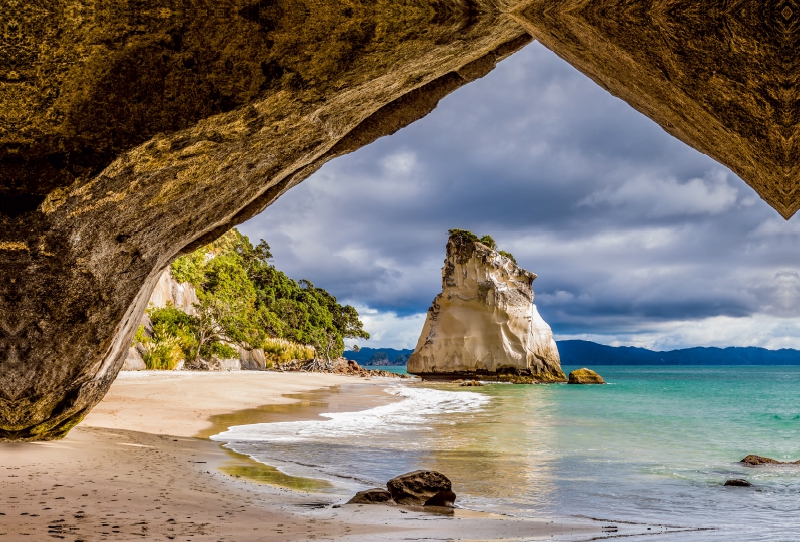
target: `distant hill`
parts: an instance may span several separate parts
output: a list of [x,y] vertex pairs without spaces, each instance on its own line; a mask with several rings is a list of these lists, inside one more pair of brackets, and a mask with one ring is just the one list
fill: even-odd
[[[557,341],[562,366],[603,365],[800,365],[800,350],[789,349],[771,350],[755,347],[698,347],[668,351],[656,351],[635,347],[614,347],[583,340]],[[387,348],[362,348],[360,352],[345,351],[344,356],[348,359],[354,359],[361,365],[405,365],[409,356],[414,350],[399,350]]]
[[697,347],[663,352],[634,347],[614,347],[581,340],[557,341],[562,365],[570,366],[583,365],[800,365],[800,350],[787,349],[771,350],[755,347]]
[[369,366],[386,366],[390,365],[401,366],[406,365],[409,355],[414,351],[410,349],[375,348],[364,347],[358,352],[348,350],[344,352],[343,357],[354,360],[360,365]]

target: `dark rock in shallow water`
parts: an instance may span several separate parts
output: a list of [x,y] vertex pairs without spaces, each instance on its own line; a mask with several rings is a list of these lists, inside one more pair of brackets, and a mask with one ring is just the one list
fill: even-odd
[[387,487],[395,502],[402,505],[423,506],[441,506],[452,507],[456,499],[456,495],[452,490],[452,485],[450,480],[442,474],[434,471],[419,470],[396,477],[387,483]]
[[568,384],[605,384],[604,379],[597,373],[587,368],[583,368],[570,372],[568,378]]
[[748,466],[775,465],[791,465],[800,466],[800,461],[790,462],[783,462],[768,458],[755,455],[748,455],[740,462]]
[[741,462],[742,463],[753,466],[769,464],[778,464],[781,463],[773,459],[759,456],[755,455],[749,455],[744,458]]
[[724,485],[725,486],[746,487],[750,487],[752,484],[747,481],[743,479],[730,479],[725,482]]
[[348,501],[347,504],[396,504],[391,495],[387,490],[380,488],[375,488],[358,492],[355,496]]

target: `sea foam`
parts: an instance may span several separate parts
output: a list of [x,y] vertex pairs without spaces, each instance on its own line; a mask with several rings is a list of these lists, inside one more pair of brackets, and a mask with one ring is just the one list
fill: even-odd
[[361,411],[326,413],[319,415],[327,419],[286,422],[267,423],[233,426],[226,431],[211,437],[212,440],[228,442],[283,442],[326,441],[351,440],[364,436],[374,438],[380,434],[430,430],[432,418],[443,414],[466,413],[475,411],[485,406],[492,398],[473,392],[456,392],[396,385],[384,390],[390,394],[399,397],[399,401]]

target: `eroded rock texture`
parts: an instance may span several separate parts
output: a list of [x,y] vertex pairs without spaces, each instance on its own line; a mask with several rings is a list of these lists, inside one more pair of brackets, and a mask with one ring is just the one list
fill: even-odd
[[565,381],[556,344],[550,327],[540,316],[533,302],[534,296],[532,285],[536,275],[517,266],[512,260],[481,243],[471,240],[461,233],[453,233],[448,240],[447,253],[442,272],[442,292],[433,301],[417,345],[408,362],[407,371],[427,379],[453,379],[467,377],[518,382],[542,382]]
[[669,133],[731,168],[786,219],[800,208],[800,65],[797,54],[800,44],[800,2],[788,0],[532,0],[514,11],[519,20],[538,40],[615,95],[660,124]]
[[45,439],[62,437],[102,398],[122,365],[133,334],[161,272],[179,252],[193,250],[260,211],[331,158],[356,149],[427,114],[443,96],[492,69],[498,60],[527,44],[531,37],[503,11],[510,7],[483,0],[307,0],[134,0],[0,0],[0,270],[0,439]]

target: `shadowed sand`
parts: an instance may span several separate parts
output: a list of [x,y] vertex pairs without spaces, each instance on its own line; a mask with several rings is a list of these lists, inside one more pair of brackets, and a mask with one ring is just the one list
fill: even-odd
[[323,540],[513,540],[558,539],[581,540],[646,532],[647,525],[616,525],[619,530],[609,532],[609,522],[532,520],[459,510],[447,516],[407,508],[351,505],[331,508],[348,500],[345,496],[324,492],[324,482],[292,477],[233,453],[203,438],[232,424],[315,416],[320,412],[369,408],[394,399],[381,391],[389,381],[320,374],[250,373],[123,373],[102,403],[64,441],[0,444],[0,540],[25,540],[62,539],[72,541],[119,540],[268,541]]

